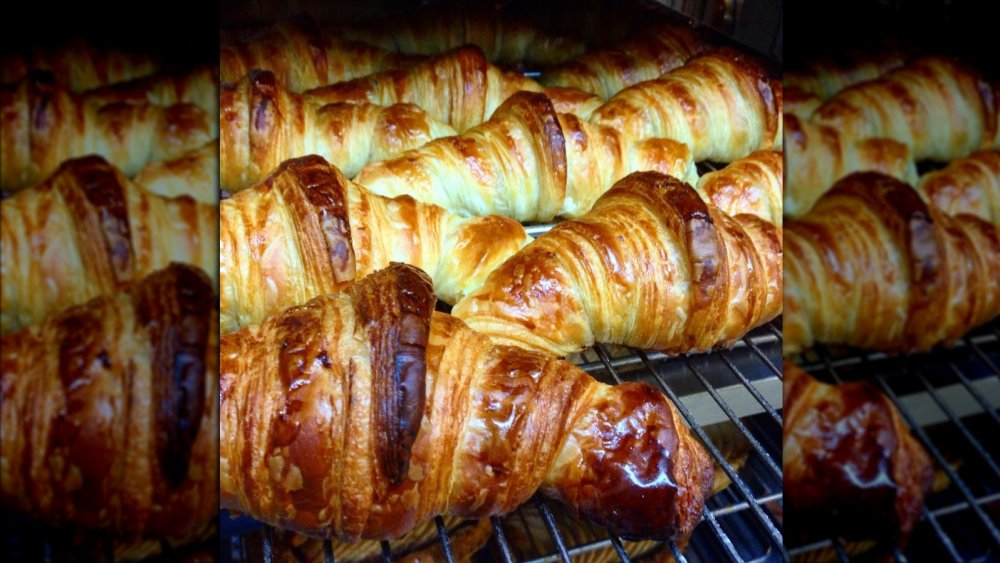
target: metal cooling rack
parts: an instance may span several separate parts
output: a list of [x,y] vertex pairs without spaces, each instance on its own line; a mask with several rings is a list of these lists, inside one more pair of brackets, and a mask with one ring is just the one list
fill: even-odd
[[[898,561],[998,561],[1000,556],[1000,442],[997,438],[1000,425],[1000,324],[1000,319],[975,330],[952,346],[925,353],[891,357],[884,354],[817,346],[802,358],[802,368],[824,381],[867,380],[874,382],[896,406],[918,440],[922,443],[933,460],[937,470],[947,477],[948,486],[928,496],[922,519],[915,529],[905,551],[884,542],[874,547],[885,551]],[[791,557],[814,560],[823,552],[832,560],[850,561],[853,543],[843,538],[832,537],[825,540],[793,547],[790,552]]]

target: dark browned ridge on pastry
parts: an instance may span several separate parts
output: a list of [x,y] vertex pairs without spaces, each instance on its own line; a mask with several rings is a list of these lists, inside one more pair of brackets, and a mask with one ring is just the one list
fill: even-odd
[[47,318],[44,322],[3,336],[2,365],[3,400],[2,407],[3,505],[57,527],[83,528],[109,534],[124,541],[160,539],[179,544],[195,539],[214,529],[217,506],[217,393],[214,292],[208,276],[192,266],[173,264],[116,294],[105,296]]
[[786,536],[800,541],[823,539],[838,535],[853,539],[895,538],[899,545],[904,545],[920,517],[933,479],[933,465],[926,451],[911,435],[893,404],[872,383],[856,382],[829,385],[818,381],[787,360],[784,364],[784,403],[783,460]]

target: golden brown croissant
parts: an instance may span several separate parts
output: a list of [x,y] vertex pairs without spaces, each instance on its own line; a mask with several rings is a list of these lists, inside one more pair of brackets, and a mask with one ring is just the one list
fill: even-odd
[[349,287],[347,292],[321,296],[221,339],[221,394],[220,461],[222,505],[278,526],[317,536],[347,540],[396,538],[439,513],[475,519],[510,512],[539,491],[568,505],[572,510],[626,537],[680,538],[697,524],[714,474],[709,458],[664,395],[645,383],[628,383],[615,387],[601,384],[570,363],[514,347],[496,346],[454,317],[433,311],[435,299],[428,276],[411,266],[396,264]]
[[766,77],[762,68],[748,57],[726,47],[691,59],[687,64],[656,79],[636,84],[618,93],[592,115],[592,123],[609,126],[634,139],[653,137],[669,138],[687,144],[691,149],[696,161],[708,160],[730,162],[758,150],[781,149],[781,83]]
[[786,88],[794,88],[814,95],[825,100],[856,84],[876,79],[893,70],[903,66],[908,58],[906,50],[891,48],[881,49],[876,53],[853,52],[839,58],[829,57],[817,58],[800,70],[793,69],[785,71],[783,80]]
[[237,83],[224,86],[222,94],[220,120],[221,124],[222,188],[233,191],[249,187],[263,180],[267,174],[285,160],[310,154],[318,154],[339,168],[349,177],[354,177],[367,162],[389,158],[436,138],[456,134],[451,127],[434,119],[413,104],[401,104],[385,107],[366,103],[342,103],[320,106],[281,87],[271,72],[253,72]]
[[[306,91],[307,97],[320,104],[340,102],[370,102],[374,104],[386,106],[398,103],[412,103],[422,108],[435,119],[447,123],[460,132],[485,122],[504,101],[518,91],[544,91],[536,81],[519,74],[505,71],[489,63],[481,51],[474,47],[461,47],[414,65],[409,68],[383,72],[351,81]],[[557,87],[547,92],[561,112],[579,111],[580,97]],[[583,118],[588,117],[593,105],[584,104]],[[569,93],[569,100],[563,99]]]
[[742,159],[735,161],[719,171],[708,173],[701,177],[697,185],[697,190],[703,199],[727,215],[753,214],[781,228],[782,223],[783,169],[783,154],[779,151],[757,151]]
[[102,105],[113,103],[147,103],[163,106],[168,106],[180,103],[194,104],[204,110],[208,115],[213,116],[219,111],[219,90],[218,69],[213,66],[202,66],[183,72],[157,74],[88,91],[87,98]]
[[777,316],[781,310],[781,230],[754,215],[728,216],[703,201],[692,187],[655,171],[628,175],[599,199],[593,209],[580,219],[560,223],[495,269],[484,284],[453,307],[453,314],[495,341],[564,356],[601,341],[680,354],[732,343],[754,327]]
[[834,128],[816,124],[787,113],[784,116],[785,145],[788,156],[787,181],[788,187],[784,194],[784,214],[790,217],[800,217],[806,214],[818,199],[840,179],[853,172],[876,171],[898,178],[908,183],[915,184],[918,177],[916,165],[911,150],[902,142],[880,138],[853,140]]
[[965,158],[953,162],[943,169],[926,174],[920,179],[919,190],[930,203],[948,215],[971,214],[996,224],[1000,224],[1000,150],[985,150],[976,152]]
[[219,202],[219,139],[213,139],[200,147],[186,152],[175,158],[152,163],[143,168],[134,178],[134,183],[155,194],[170,198],[189,195],[199,202],[214,205]]
[[697,180],[697,172],[689,148],[664,138],[633,142],[611,128],[594,125],[568,114],[558,114],[547,96],[540,93],[520,92],[508,99],[487,122],[456,137],[444,137],[390,160],[370,164],[359,173],[356,180],[372,192],[384,196],[410,195],[419,201],[435,204],[462,215],[499,214],[522,221],[548,221],[557,216],[577,217],[587,212],[598,198],[616,181],[633,171],[654,170],[673,175],[691,183]]
[[622,42],[610,49],[589,51],[568,62],[545,69],[539,80],[545,85],[571,87],[595,94],[606,100],[627,87],[637,83],[658,78],[665,73],[680,67],[703,50],[704,46],[699,34],[690,26],[676,23],[662,23],[633,38]]
[[139,53],[127,53],[115,50],[99,49],[80,39],[68,42],[65,46],[55,49],[37,49],[27,54],[0,56],[0,83],[6,84],[15,83],[25,78],[33,70],[49,71],[60,85],[74,92],[78,92],[133,79],[151,74],[157,70],[159,65],[151,56]]
[[174,262],[193,263],[214,276],[218,262],[216,242],[217,226],[217,207],[198,203],[187,197],[169,199],[151,193],[126,180],[119,171],[97,156],[68,161],[46,182],[18,193],[0,202],[0,271],[3,276],[1,329],[5,332],[39,321],[49,314],[112,292]]
[[803,120],[809,119],[812,115],[822,104],[823,100],[814,94],[801,90],[796,87],[789,87],[786,83],[783,88],[783,112],[787,114],[792,114]]
[[148,163],[178,156],[188,150],[199,147],[217,136],[217,120],[190,103],[165,107],[144,103],[118,103],[103,105],[86,95],[73,94],[56,86],[43,77],[35,76],[14,84],[0,87],[0,137],[0,187],[10,190],[23,188],[40,182],[55,171],[64,160],[91,154],[102,156],[131,177]]
[[218,506],[217,479],[218,379],[214,296],[210,280],[197,268],[174,264],[128,287],[126,291],[106,295],[48,318],[42,323],[2,336],[2,465],[2,501],[5,509],[19,511],[57,527],[96,530],[124,539],[158,538],[175,545],[203,537],[215,527]]
[[822,539],[840,535],[852,538],[877,538],[897,536],[902,545],[920,518],[933,478],[932,462],[924,449],[911,435],[893,404],[871,383],[855,382],[832,385],[821,383],[787,360],[784,364],[783,484],[784,488],[786,537]]
[[831,126],[850,139],[888,138],[904,143],[912,150],[914,159],[948,161],[963,157],[977,149],[989,147],[997,132],[997,103],[990,88],[978,72],[945,57],[925,57],[876,79],[843,91],[829,100],[813,114],[812,119],[816,123]]
[[465,45],[472,45],[482,50],[491,62],[507,65],[522,63],[532,66],[545,66],[563,62],[579,55],[586,49],[583,42],[575,38],[550,34],[536,26],[507,14],[497,12],[491,2],[453,2],[445,6],[433,7],[416,13],[387,17],[367,24],[341,26],[332,30],[333,35],[350,40],[360,40],[390,51],[415,55],[434,55]]
[[790,220],[784,224],[784,239],[790,249],[784,264],[786,277],[785,291],[784,352],[793,354],[818,342],[846,344],[863,348],[890,351],[922,350],[958,338],[970,329],[1000,315],[1000,227],[968,214],[953,218],[924,202],[912,187],[885,175],[874,173],[855,173],[839,181],[801,220]]
[[285,87],[296,92],[361,77],[377,72],[406,66],[420,59],[388,52],[367,44],[323,37],[307,23],[286,21],[276,25],[262,36],[241,42],[223,44],[220,48],[220,77],[223,84],[236,82],[253,70],[267,70],[273,72],[280,83]]
[[488,273],[531,240],[518,222],[497,215],[464,219],[436,206],[418,203],[409,197],[382,198],[345,179],[340,172],[316,155],[283,162],[264,182],[220,202],[220,230],[221,328],[225,333],[311,299],[341,289],[345,285],[395,261],[412,264],[431,274],[439,298],[451,304],[482,283]]

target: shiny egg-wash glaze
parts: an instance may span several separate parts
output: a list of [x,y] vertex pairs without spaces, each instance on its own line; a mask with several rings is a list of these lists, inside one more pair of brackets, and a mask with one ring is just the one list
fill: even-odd
[[412,103],[422,108],[432,117],[462,132],[487,120],[506,99],[520,91],[546,92],[561,113],[574,113],[585,120],[602,101],[594,95],[582,95],[579,91],[558,88],[546,89],[535,81],[520,74],[503,70],[489,63],[481,51],[474,47],[462,47],[407,68],[383,72],[347,82],[322,87],[305,92],[305,97],[321,104],[340,102],[368,102],[385,106],[401,103]]
[[132,177],[148,163],[175,157],[200,146],[217,136],[218,126],[216,119],[195,105],[184,103],[164,107],[150,103],[102,103],[99,95],[75,94],[61,88],[46,77],[34,75],[17,83],[0,86],[0,187],[6,190],[17,190],[40,182],[57,170],[66,159],[98,154],[123,171],[126,176]]
[[954,161],[944,168],[930,172],[921,177],[918,189],[929,203],[949,215],[971,214],[995,224],[1000,224],[1000,150],[985,150],[976,152],[965,158]]
[[45,319],[42,323],[3,336],[2,357],[2,489],[2,505],[58,527],[66,526],[103,532],[123,541],[162,539],[176,544],[196,539],[214,527],[217,511],[217,357],[212,285],[206,275],[194,267],[174,264],[128,287],[126,291],[102,297]]
[[15,83],[23,79],[33,70],[43,70],[52,74],[57,83],[71,91],[78,92],[138,78],[149,75],[157,71],[160,64],[147,54],[128,53],[112,50],[96,48],[81,40],[74,40],[64,47],[56,49],[34,49],[29,54],[7,55],[0,57],[0,83],[6,84]]
[[434,119],[417,106],[410,104],[380,106],[365,102],[321,105],[284,88],[270,71],[254,71],[236,83],[224,85],[222,92],[220,123],[221,135],[219,149],[225,167],[221,170],[222,188],[233,191],[248,187],[261,181],[283,161],[308,154],[320,155],[352,179],[366,163],[393,157],[406,150],[418,147],[433,139],[456,134],[451,127]]
[[368,193],[363,187],[346,180],[340,172],[316,155],[286,161],[264,182],[220,202],[220,238],[221,324],[223,333],[254,322],[320,295],[334,292],[393,261],[413,264],[431,275],[439,298],[451,304],[482,283],[488,273],[531,240],[518,222],[499,216],[464,218],[448,213],[440,207],[418,203],[408,196],[389,199]]
[[169,199],[152,194],[130,182],[115,168],[99,157],[86,157],[65,162],[49,180],[0,202],[0,273],[2,277],[2,332],[39,321],[49,314],[118,290],[173,262],[191,263],[214,275],[217,270],[218,258],[215,240],[217,232],[217,210],[215,206],[201,204],[188,197]]
[[160,106],[168,106],[180,103],[189,103],[197,106],[213,117],[219,110],[219,88],[218,71],[216,67],[207,65],[197,67],[183,72],[163,73],[114,84],[88,91],[86,95],[88,100],[103,105],[114,103],[148,103]]
[[611,127],[630,139],[667,138],[686,144],[691,150],[695,161],[731,162],[755,151],[780,149],[782,141],[782,87],[779,81],[769,79],[762,68],[749,57],[727,48],[722,48],[691,59],[687,64],[656,79],[636,84],[620,92],[592,113],[591,123]]
[[286,529],[346,540],[396,538],[437,514],[474,518],[511,512],[538,490],[625,537],[679,538],[688,534],[697,523],[713,479],[712,463],[664,396],[648,385],[635,383],[613,386],[602,385],[569,363],[514,347],[496,346],[449,315],[433,312],[434,294],[426,275],[410,266],[394,264],[339,293],[324,296],[223,337],[221,348],[221,504]]
[[915,189],[890,177],[876,173],[855,173],[840,181],[820,199],[810,213],[800,220],[785,221],[784,237],[786,245],[784,343],[785,353],[796,353],[818,342],[846,344],[863,348],[890,351],[925,350],[937,344],[951,341],[1000,314],[1000,227],[969,214],[951,217],[924,202]]
[[729,216],[744,214],[754,215],[780,228],[782,223],[783,167],[783,153],[779,151],[757,151],[744,158],[735,161],[721,170],[710,172],[701,177],[697,184],[697,190],[702,199]]
[[653,172],[638,172],[625,177],[599,199],[591,212],[578,219],[560,223],[493,270],[483,285],[455,305],[453,314],[495,341],[564,356],[600,342],[675,353],[685,353],[733,343],[751,329],[779,315],[782,307],[782,237],[777,227],[755,215],[744,214],[731,217],[703,201],[694,189],[672,177]]
[[358,175],[356,181],[374,193],[389,197],[409,194],[419,201],[435,204],[462,215],[500,214],[521,221],[550,221],[556,216],[578,217],[590,210],[597,198],[618,180],[633,171],[652,170],[668,174],[693,184],[698,180],[690,149],[683,144],[666,139],[629,139],[612,128],[594,125],[571,114],[558,113],[549,98],[542,93],[518,92],[502,104],[488,121],[455,137],[445,137],[404,153],[393,159],[369,164]]
[[817,381],[787,360],[784,365],[783,483],[786,502],[786,531],[790,537],[819,539],[837,535],[868,538],[896,535],[900,545],[905,544],[913,527],[920,519],[933,478],[933,466],[927,453],[912,436],[892,403],[872,383],[860,382],[829,385]]

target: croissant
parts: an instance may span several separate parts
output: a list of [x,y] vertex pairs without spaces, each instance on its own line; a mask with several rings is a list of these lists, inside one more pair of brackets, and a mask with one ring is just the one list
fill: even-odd
[[884,138],[853,140],[832,127],[816,124],[786,113],[784,117],[785,141],[789,165],[787,172],[788,187],[784,195],[784,214],[790,217],[800,217],[807,213],[818,199],[838,180],[853,172],[874,171],[890,175],[912,184],[916,183],[918,176],[912,151],[903,143]]
[[217,121],[199,108],[188,103],[165,107],[149,104],[116,103],[103,106],[85,95],[74,94],[59,88],[45,77],[36,76],[14,84],[0,87],[0,142],[3,157],[0,161],[0,186],[4,189],[19,189],[39,183],[55,171],[64,160],[91,154],[101,155],[130,177],[150,162],[176,157],[186,151],[200,146],[217,136]]
[[119,171],[97,156],[67,161],[47,182],[18,193],[0,202],[0,272],[3,278],[1,328],[4,333],[28,324],[39,322],[49,314],[117,290],[173,262],[193,263],[213,275],[217,270],[217,207],[198,203],[187,197],[169,199],[151,193],[126,180]]
[[877,53],[854,52],[838,58],[828,57],[817,58],[801,69],[791,69],[784,72],[784,84],[786,89],[793,88],[816,96],[822,100],[826,100],[853,85],[876,79],[891,71],[904,66],[908,57],[907,50],[891,48],[881,48]]
[[565,356],[600,341],[679,354],[732,343],[752,328],[777,316],[781,310],[781,236],[778,227],[753,215],[728,216],[704,202],[693,188],[669,176],[651,171],[629,174],[598,200],[593,209],[579,220],[561,222],[498,267],[481,286],[456,304],[452,314],[495,341]]
[[1000,315],[1000,227],[970,215],[951,217],[924,202],[913,188],[884,174],[859,172],[843,179],[824,195],[805,217],[784,223],[784,238],[790,248],[785,263],[785,284],[784,352],[793,354],[818,342],[845,344],[862,348],[889,351],[923,350],[956,339],[973,327]]
[[1000,150],[985,150],[976,152],[965,158],[953,162],[943,169],[925,174],[920,180],[919,189],[929,203],[948,215],[971,214],[995,224],[1000,224]]
[[223,44],[220,48],[220,76],[223,84],[236,82],[255,69],[272,71],[282,85],[296,92],[349,80],[382,71],[406,66],[419,59],[389,52],[360,42],[343,41],[322,37],[314,30],[302,29],[302,25],[283,21],[262,37],[243,42]]
[[435,206],[418,203],[408,196],[391,199],[380,197],[345,179],[340,172],[316,155],[283,162],[264,182],[220,202],[220,232],[221,326],[224,333],[246,324],[259,322],[271,315],[315,297],[342,289],[345,285],[395,261],[412,264],[431,274],[439,298],[451,304],[482,283],[488,273],[531,240],[518,222],[497,215],[464,219]]
[[202,203],[216,205],[219,199],[219,147],[217,138],[199,147],[186,152],[173,159],[152,163],[143,168],[134,178],[134,183],[155,194],[170,198],[188,195]]
[[156,538],[175,545],[203,538],[215,527],[218,506],[217,477],[218,380],[213,287],[205,274],[193,267],[174,264],[117,293],[103,296],[45,319],[42,323],[2,336],[2,421],[0,478],[3,508],[26,513],[52,526],[96,530],[125,539]]
[[674,23],[662,23],[631,39],[622,42],[610,49],[589,51],[568,62],[545,69],[539,79],[544,85],[571,87],[595,94],[606,100],[627,87],[640,82],[654,79],[681,66],[703,50],[704,45],[697,31],[690,26]]
[[[386,106],[398,103],[412,103],[422,108],[433,118],[446,123],[461,132],[486,121],[504,101],[518,91],[544,91],[536,81],[516,73],[505,71],[489,63],[481,51],[474,47],[461,47],[414,65],[409,68],[382,72],[354,80],[306,91],[306,97],[320,104],[340,102],[366,102]],[[581,100],[579,95],[559,88],[547,91],[560,112],[581,112],[585,119],[594,107],[589,101],[597,98],[593,96],[586,96]]]
[[897,537],[903,545],[920,517],[933,480],[933,466],[926,451],[911,435],[893,404],[872,383],[858,382],[829,385],[816,380],[786,359],[784,367],[783,485],[784,489],[786,536],[809,536],[827,538],[834,535],[857,538]]
[[556,215],[574,217],[587,212],[606,189],[631,171],[657,170],[695,182],[698,175],[688,148],[680,143],[663,139],[632,142],[614,129],[590,124],[572,115],[558,114],[549,99],[541,93],[520,92],[508,99],[487,122],[459,136],[442,138],[390,160],[370,164],[359,173],[356,181],[374,193],[385,196],[411,195],[419,201],[435,204],[462,215],[499,214],[522,221],[549,221]]
[[592,115],[591,122],[613,128],[634,139],[653,137],[668,138],[684,143],[691,148],[695,161],[707,160],[729,162],[745,156],[756,150],[781,149],[781,84],[766,77],[762,68],[748,57],[726,47],[694,58],[683,66],[656,79],[636,84],[618,93]]
[[217,68],[210,66],[201,66],[184,72],[157,74],[88,91],[87,98],[102,105],[113,103],[147,103],[163,106],[168,106],[180,103],[188,103],[198,106],[211,116],[218,112],[219,104],[219,85]]
[[465,45],[472,45],[482,50],[491,62],[507,65],[522,63],[531,66],[546,66],[560,63],[582,54],[586,48],[583,42],[575,38],[550,34],[527,22],[496,11],[491,2],[457,3],[453,2],[446,6],[375,20],[368,24],[340,26],[333,30],[334,36],[366,42],[386,50],[413,55],[434,55]]
[[728,165],[722,170],[705,174],[697,184],[697,190],[702,199],[711,204],[720,211],[732,217],[742,214],[753,214],[781,229],[782,223],[783,172],[783,154],[779,151],[757,151]]
[[362,167],[370,161],[386,159],[436,138],[456,134],[452,128],[431,118],[422,109],[410,104],[398,104],[386,107],[365,103],[343,103],[320,106],[282,88],[271,72],[254,72],[235,84],[224,86],[221,104],[221,120],[222,188],[230,190],[244,189],[261,181],[284,160],[308,154],[318,154],[339,168],[349,177],[354,177]]
[[850,139],[888,138],[904,143],[912,150],[915,160],[950,161],[967,155],[976,149],[988,147],[995,137],[997,129],[996,101],[989,87],[978,72],[945,57],[924,57],[880,78],[848,89],[830,99],[812,115],[812,119],[817,123],[833,127]]
[[823,100],[814,94],[802,90],[796,87],[790,87],[786,84],[783,89],[783,113],[793,115],[803,120],[807,120],[811,118],[812,114],[822,105]]
[[696,526],[712,483],[713,464],[664,395],[645,383],[629,383],[614,387],[601,384],[568,362],[513,347],[495,346],[454,317],[433,311],[435,300],[429,278],[414,267],[397,264],[373,274],[339,294],[324,295],[221,339],[220,486],[222,505],[283,528],[348,541],[397,538],[437,514],[476,518],[508,513],[539,491],[598,524],[626,537],[679,538]]
[[0,57],[0,84],[9,84],[18,82],[27,77],[32,70],[42,70],[50,72],[61,86],[71,91],[79,92],[115,83],[134,79],[154,73],[158,70],[159,65],[150,55],[139,53],[131,53],[97,48],[78,38],[69,42],[64,47],[53,49],[36,49],[28,53],[13,54]]

